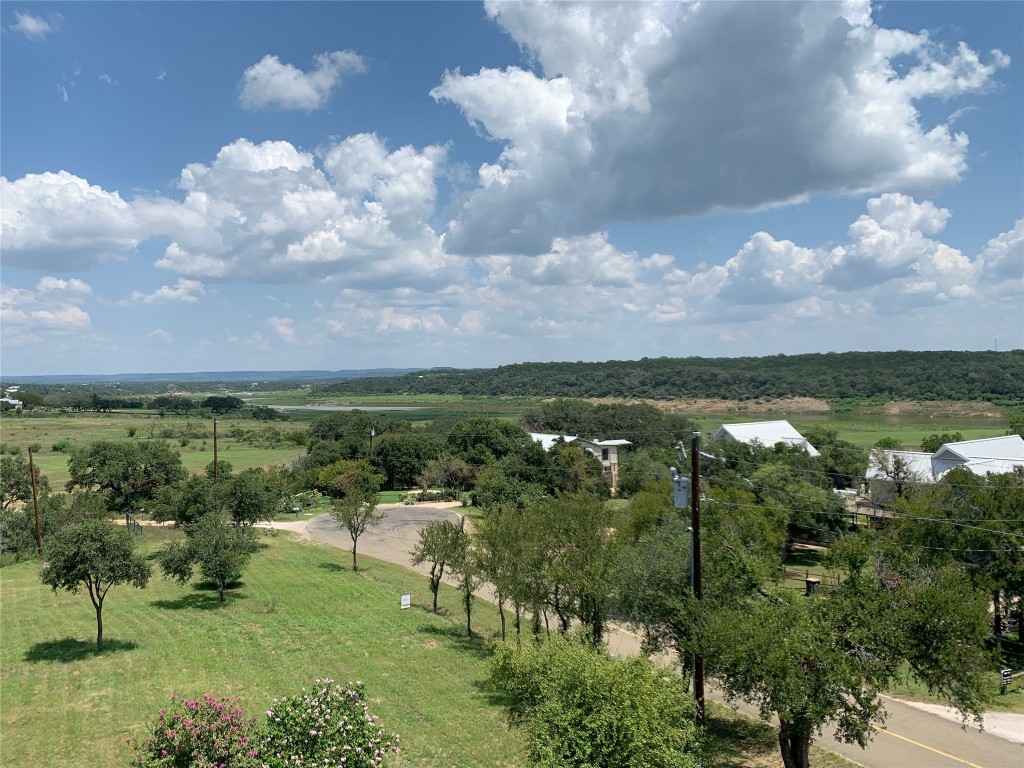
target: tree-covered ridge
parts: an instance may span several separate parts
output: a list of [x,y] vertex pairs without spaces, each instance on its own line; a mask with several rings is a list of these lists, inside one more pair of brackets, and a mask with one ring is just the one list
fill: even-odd
[[989,400],[1006,404],[1024,401],[1024,349],[1006,352],[858,352],[730,358],[644,358],[638,361],[522,363],[489,369],[435,370],[398,377],[372,377],[324,385],[320,391],[359,394],[382,394],[386,393],[580,397],[712,398],[738,399],[801,396],[835,400],[861,398],[936,400]]

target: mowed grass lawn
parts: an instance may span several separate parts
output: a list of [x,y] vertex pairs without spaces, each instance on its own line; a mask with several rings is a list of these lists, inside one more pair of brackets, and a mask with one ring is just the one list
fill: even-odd
[[[207,693],[238,697],[248,712],[259,717],[275,696],[291,695],[320,677],[363,681],[372,707],[387,728],[401,733],[403,755],[388,763],[395,766],[521,766],[521,742],[517,733],[508,729],[503,712],[484,687],[489,653],[484,642],[465,638],[458,593],[443,587],[442,603],[451,616],[436,616],[428,611],[430,593],[425,577],[378,561],[360,557],[364,570],[353,574],[348,552],[279,535],[266,537],[266,548],[256,554],[225,606],[219,607],[215,593],[162,580],[157,569],[145,591],[119,586],[111,589],[104,609],[105,653],[95,654],[95,615],[87,595],[54,594],[38,581],[38,563],[31,562],[5,567],[0,575],[0,765],[124,766],[132,753],[124,738],[142,736],[145,725],[174,694],[196,697]],[[480,602],[474,623],[487,631],[497,625],[493,607]],[[175,532],[150,529],[144,535],[151,550]],[[400,594],[413,593],[413,608],[400,611]]]

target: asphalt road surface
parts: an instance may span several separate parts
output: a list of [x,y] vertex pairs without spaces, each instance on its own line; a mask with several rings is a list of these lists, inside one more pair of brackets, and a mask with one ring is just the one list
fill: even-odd
[[[1024,745],[947,720],[894,699],[886,698],[885,706],[889,713],[884,728],[879,728],[866,749],[835,741],[828,732],[816,740],[817,744],[870,768],[1024,768]],[[430,522],[445,519],[458,523],[461,517],[457,503],[442,505],[382,505],[378,509],[386,514],[381,523],[365,532],[359,539],[358,554],[405,566],[422,573],[430,572],[428,566],[413,568],[408,554],[418,540],[418,532]],[[346,531],[340,529],[329,515],[311,519],[305,526],[306,533],[318,540],[350,551],[352,542]],[[639,637],[627,630],[613,627],[609,632],[608,644],[612,652],[620,656],[640,651]],[[742,703],[733,703],[738,709],[757,716],[756,710]],[[720,699],[712,687],[707,693],[713,698]],[[493,599],[485,592],[480,597]]]

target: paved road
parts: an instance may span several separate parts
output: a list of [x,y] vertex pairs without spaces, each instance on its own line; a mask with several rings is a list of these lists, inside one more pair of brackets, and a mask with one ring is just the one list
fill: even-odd
[[[879,729],[867,749],[835,741],[828,732],[815,742],[821,746],[871,768],[1024,768],[1024,746],[973,728],[962,729],[958,724],[886,697],[885,706],[889,713],[885,728]],[[386,514],[383,521],[360,537],[358,549],[359,554],[413,568],[408,553],[417,542],[419,530],[430,522],[447,519],[457,523],[460,518],[457,504],[432,506],[422,505],[383,505],[378,508]],[[329,515],[311,519],[305,526],[306,533],[318,540],[347,550],[351,550],[351,541],[346,532],[341,530]],[[609,648],[618,656],[640,651],[639,637],[625,629],[613,628],[609,633]],[[740,702],[734,706],[756,716],[756,710]],[[430,569],[422,566],[413,570],[426,574]],[[714,690],[710,689],[708,694],[717,699]]]

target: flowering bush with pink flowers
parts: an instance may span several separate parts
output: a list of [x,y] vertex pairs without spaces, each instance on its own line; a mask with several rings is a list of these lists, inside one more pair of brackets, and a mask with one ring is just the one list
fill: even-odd
[[134,743],[134,757],[129,765],[141,768],[278,768],[315,765],[324,768],[375,768],[383,765],[385,756],[390,752],[399,753],[399,735],[386,733],[364,702],[362,683],[343,686],[330,679],[315,680],[314,688],[297,696],[274,699],[263,728],[253,719],[247,719],[236,699],[205,697],[196,701],[172,695],[171,706],[160,711],[145,739]]
[[364,703],[363,688],[360,682],[343,686],[330,679],[315,680],[314,688],[297,696],[275,699],[267,714],[266,729],[261,748],[263,763],[269,768],[302,765],[330,766],[334,768],[369,768],[383,765],[385,756],[390,752],[399,753],[399,735],[386,733]]
[[170,708],[161,710],[152,727],[151,734],[142,741],[134,743],[135,753],[131,765],[146,768],[259,768],[262,764],[258,755],[259,743],[256,720],[244,718],[244,712],[235,699],[224,698],[218,699],[208,695],[201,699],[193,700],[172,696]]

